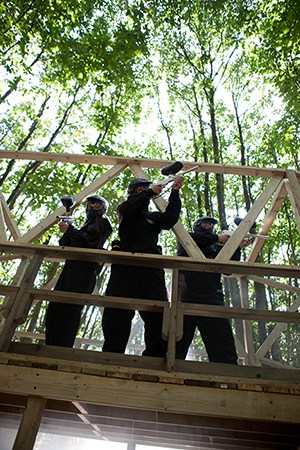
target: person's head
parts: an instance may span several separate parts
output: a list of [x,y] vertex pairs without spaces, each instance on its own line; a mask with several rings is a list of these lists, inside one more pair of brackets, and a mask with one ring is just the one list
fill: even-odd
[[136,178],[131,181],[128,186],[128,190],[127,191],[129,195],[136,192],[140,192],[146,189],[150,186],[151,182],[149,180],[141,178]]
[[107,213],[108,207],[109,205],[106,199],[101,196],[97,195],[93,195],[86,198],[86,215],[88,219],[96,215],[103,216]]
[[199,217],[195,222],[193,226],[193,231],[195,232],[212,231],[214,230],[214,226],[216,225],[218,221],[214,218],[205,216],[206,217]]

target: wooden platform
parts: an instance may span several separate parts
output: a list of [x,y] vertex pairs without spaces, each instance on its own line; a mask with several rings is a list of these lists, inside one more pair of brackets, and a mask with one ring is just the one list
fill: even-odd
[[7,428],[17,429],[28,400],[47,399],[39,430],[43,432],[93,438],[193,449],[248,450],[253,449],[296,450],[300,444],[300,370],[228,365],[175,360],[175,372],[167,372],[165,359],[112,354],[74,349],[65,349],[40,345],[12,343],[7,353],[0,353],[0,422]]

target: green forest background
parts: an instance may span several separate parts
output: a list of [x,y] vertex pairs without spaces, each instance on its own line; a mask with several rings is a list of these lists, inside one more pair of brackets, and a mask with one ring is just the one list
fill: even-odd
[[[1,53],[0,100],[0,146],[1,150],[52,152],[162,159],[300,170],[299,134],[300,92],[300,8],[298,0],[155,0],[151,1],[39,0],[4,1],[0,6]],[[60,205],[60,196],[67,194],[75,194],[108,169],[100,166],[7,160],[0,161],[0,188],[22,232],[26,232]],[[181,221],[188,231],[198,215],[214,215],[219,221],[218,230],[231,227],[234,217],[246,214],[266,183],[264,179],[244,176],[192,173],[187,176],[182,193],[183,206]],[[290,203],[285,201],[259,257],[260,262],[299,265],[300,238]],[[275,361],[300,367],[299,324],[287,324],[267,356]],[[295,294],[253,283],[249,288],[251,306],[263,309],[286,309],[295,301]],[[110,201],[109,215],[116,229],[115,208],[124,198],[127,185],[132,175],[128,169],[100,192]],[[80,336],[102,340],[101,314],[95,306],[85,310]],[[45,303],[36,303],[22,329],[44,332]],[[224,279],[227,304],[241,305],[237,281]],[[273,323],[254,323],[256,349],[274,327]],[[165,254],[176,254],[176,239],[171,232],[163,234],[161,241]],[[41,286],[52,278],[59,267],[49,263],[44,265],[38,280]],[[13,275],[16,263],[7,261],[0,268],[1,282],[7,282]],[[58,227],[53,227],[37,242],[54,245],[58,242]],[[162,178],[158,170],[148,170],[148,175],[153,181]],[[105,270],[99,280],[100,293],[104,291],[107,274]],[[242,342],[241,322],[234,321],[235,331]],[[77,208],[78,226],[83,216],[84,208]],[[299,288],[297,279],[284,281]]]

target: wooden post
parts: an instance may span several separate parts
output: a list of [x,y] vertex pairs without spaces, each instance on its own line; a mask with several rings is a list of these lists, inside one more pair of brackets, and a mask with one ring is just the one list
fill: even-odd
[[[11,284],[16,286],[20,286],[20,283],[24,276],[28,262],[28,258],[23,257],[19,265],[16,273]],[[14,300],[14,296],[7,296],[4,301],[1,309],[2,317],[7,318],[12,305]]]
[[21,235],[16,222],[12,215],[12,214],[1,191],[0,192],[0,199],[2,207],[3,216],[7,226],[12,236],[15,240],[19,238]]
[[20,426],[18,430],[16,438],[13,446],[13,450],[33,450],[34,445],[39,428],[44,408],[46,403],[46,399],[41,397],[33,396],[29,396],[28,399],[25,411],[24,411]]
[[[257,365],[255,354],[254,341],[252,325],[249,320],[243,320],[244,336],[245,347],[247,354],[247,363],[251,365]],[[248,289],[247,284],[247,280],[245,277],[241,277],[240,281],[241,289],[241,299],[242,307],[249,308]]]
[[295,217],[299,233],[300,233],[300,185],[297,178],[295,171],[291,170],[287,170],[288,181],[287,186],[288,193],[295,215]]
[[175,356],[176,349],[177,321],[178,296],[178,285],[179,273],[178,269],[174,269],[172,273],[172,283],[171,300],[171,304],[169,320],[169,333],[168,340],[167,363],[167,370],[170,372],[174,370]]
[[0,351],[7,351],[11,340],[15,332],[16,327],[25,320],[32,303],[32,296],[25,290],[32,286],[44,256],[40,253],[35,253],[28,265],[18,291],[14,298],[14,300],[7,318],[6,318],[5,322],[0,331]]
[[5,242],[6,240],[7,242],[6,228],[5,223],[3,210],[2,205],[2,201],[0,197],[0,240]]

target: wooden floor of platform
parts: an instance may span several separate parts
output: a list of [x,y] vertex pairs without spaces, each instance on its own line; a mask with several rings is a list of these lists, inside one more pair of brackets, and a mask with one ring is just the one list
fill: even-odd
[[12,343],[7,353],[0,353],[0,428],[17,429],[29,395],[47,398],[40,427],[41,432],[169,447],[184,449],[248,450],[252,449],[289,450],[298,450],[300,443],[300,371],[295,369],[280,369],[182,361],[176,361],[174,371],[166,372],[166,363],[163,359],[122,355],[28,344]]

